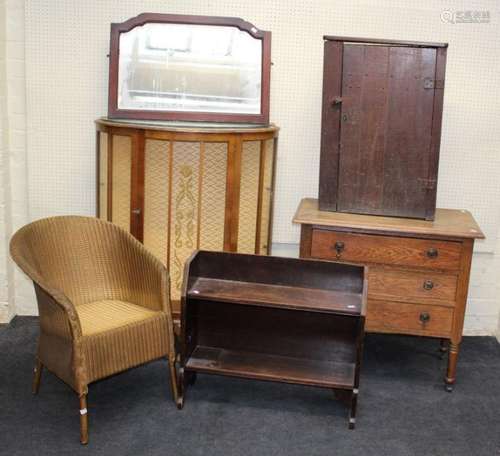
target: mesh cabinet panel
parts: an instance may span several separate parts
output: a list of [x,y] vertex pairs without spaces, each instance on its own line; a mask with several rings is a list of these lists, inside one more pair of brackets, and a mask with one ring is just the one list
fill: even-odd
[[206,250],[223,250],[224,246],[225,209],[226,191],[227,155],[228,147],[227,143],[203,143],[204,149],[202,161],[200,177],[201,183],[200,207],[199,248]]
[[238,243],[237,251],[241,253],[255,253],[256,233],[257,214],[259,191],[260,153],[261,141],[243,141],[241,164],[241,178],[239,208]]
[[169,191],[169,185],[170,175],[169,171],[170,161],[170,142],[157,140],[147,140],[145,143],[145,164],[144,187],[144,221],[143,242],[146,247],[166,265],[168,261]]
[[173,142],[173,149],[172,186],[170,231],[170,257],[171,297],[175,300],[180,299],[180,291],[182,283],[183,270],[185,261],[197,246],[198,212],[198,185],[200,162],[200,142]]
[[112,142],[112,159],[113,163],[112,182],[112,221],[119,226],[130,232],[130,216],[131,194],[131,159],[132,155],[131,144],[131,137],[125,136],[113,135]]

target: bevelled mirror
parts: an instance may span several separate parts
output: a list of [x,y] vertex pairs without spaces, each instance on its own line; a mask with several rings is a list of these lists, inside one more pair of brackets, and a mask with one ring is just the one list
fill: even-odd
[[270,61],[271,32],[259,30],[251,24],[238,18],[144,13],[123,23],[111,24],[109,89],[108,114],[110,118],[197,121],[232,122],[267,124],[269,120]]

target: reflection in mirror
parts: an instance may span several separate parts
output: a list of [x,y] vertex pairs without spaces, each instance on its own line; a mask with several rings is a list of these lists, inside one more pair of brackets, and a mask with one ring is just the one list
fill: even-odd
[[211,26],[192,24],[149,23],[120,34],[118,80],[118,109],[126,110],[175,111],[226,113],[260,114],[261,108],[262,40],[256,39],[246,32],[231,26]]

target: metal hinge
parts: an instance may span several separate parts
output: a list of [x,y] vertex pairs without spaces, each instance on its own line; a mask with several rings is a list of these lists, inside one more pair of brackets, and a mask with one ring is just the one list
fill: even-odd
[[418,182],[421,183],[421,184],[423,188],[428,190],[432,190],[436,189],[436,183],[437,183],[436,179],[430,179],[422,178],[418,178]]
[[444,89],[444,80],[442,79],[425,78],[424,81],[424,89]]

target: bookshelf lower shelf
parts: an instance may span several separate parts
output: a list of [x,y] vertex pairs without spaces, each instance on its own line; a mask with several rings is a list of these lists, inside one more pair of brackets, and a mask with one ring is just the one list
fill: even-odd
[[217,374],[261,380],[276,381],[330,388],[347,389],[352,389],[354,385],[355,363],[328,361],[301,358],[277,355],[269,353],[259,353],[204,346],[197,346],[192,353],[185,366],[185,370],[206,373]]

